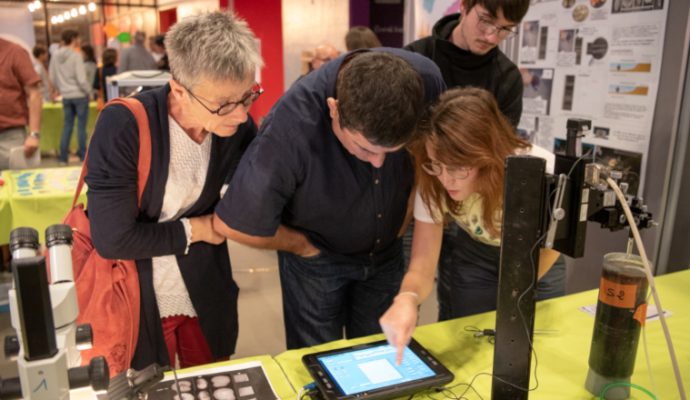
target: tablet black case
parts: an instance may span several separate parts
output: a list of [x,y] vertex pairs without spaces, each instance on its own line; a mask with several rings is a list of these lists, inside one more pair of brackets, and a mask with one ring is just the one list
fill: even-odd
[[338,386],[318,360],[320,356],[335,354],[355,350],[359,350],[386,344],[385,340],[343,348],[304,355],[302,361],[315,382],[323,399],[330,400],[365,399],[369,400],[394,398],[412,394],[433,387],[441,387],[454,379],[454,375],[434,357],[416,341],[412,339],[408,347],[430,368],[436,373],[434,376],[414,381],[406,382],[372,390],[348,395],[342,393]]

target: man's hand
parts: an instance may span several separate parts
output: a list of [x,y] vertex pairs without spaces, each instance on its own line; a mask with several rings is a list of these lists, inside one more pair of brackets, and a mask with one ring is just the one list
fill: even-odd
[[24,143],[24,154],[25,158],[29,158],[33,156],[36,151],[38,150],[40,142],[39,138],[32,136],[27,136]]
[[404,292],[397,295],[391,306],[383,315],[379,320],[380,324],[389,344],[397,349],[396,364],[399,365],[402,361],[404,348],[409,344],[413,332],[416,326],[418,314],[418,308],[417,297],[411,292]]
[[321,253],[321,251],[308,240],[305,235],[304,242],[304,246],[300,252],[295,254],[303,258],[315,257]]
[[299,249],[294,253],[297,255],[304,258],[308,258],[313,257],[319,255],[321,251],[311,243],[307,237],[302,234],[303,240],[301,245]]
[[216,232],[213,227],[213,214],[208,214],[203,216],[188,218],[192,228],[192,234],[191,241],[192,243],[201,241],[216,245],[223,243],[226,240],[225,237]]

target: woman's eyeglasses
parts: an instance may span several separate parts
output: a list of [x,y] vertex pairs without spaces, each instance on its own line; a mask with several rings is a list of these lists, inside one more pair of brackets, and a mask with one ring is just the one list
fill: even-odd
[[424,172],[432,176],[440,176],[445,168],[447,174],[452,178],[458,180],[462,180],[466,179],[469,175],[472,167],[448,167],[441,163],[434,161],[428,161],[421,164],[421,167]]
[[214,110],[206,106],[201,100],[202,98],[196,96],[190,89],[186,88],[190,95],[210,113],[222,116],[229,114],[234,111],[237,107],[241,105],[246,108],[250,106],[254,102],[255,102],[264,91],[264,89],[257,83],[252,87],[250,91],[243,96],[239,101],[233,102],[228,102],[220,106]]

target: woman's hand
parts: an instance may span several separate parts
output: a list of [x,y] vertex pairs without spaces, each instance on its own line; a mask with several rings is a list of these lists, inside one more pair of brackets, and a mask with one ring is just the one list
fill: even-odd
[[213,227],[213,214],[208,214],[202,216],[189,218],[189,221],[192,228],[192,234],[191,241],[192,243],[201,241],[216,245],[223,243],[227,239],[215,231]]
[[418,296],[413,292],[402,292],[395,297],[392,305],[379,320],[380,324],[389,344],[397,349],[396,364],[399,366],[402,360],[404,348],[409,344],[412,334],[416,326],[418,314]]

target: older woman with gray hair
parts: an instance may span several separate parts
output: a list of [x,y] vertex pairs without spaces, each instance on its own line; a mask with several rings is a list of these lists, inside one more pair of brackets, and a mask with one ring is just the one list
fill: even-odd
[[246,112],[263,91],[254,79],[255,72],[262,64],[255,37],[245,22],[228,13],[215,12],[186,18],[172,27],[165,37],[173,79],[163,87],[143,92],[136,97],[145,107],[149,120],[152,150],[149,176],[139,208],[137,204],[137,168],[139,145],[136,120],[129,110],[119,105],[107,106],[100,115],[89,150],[87,183],[89,214],[94,245],[101,256],[112,259],[136,259],[139,274],[141,299],[140,332],[131,367],[141,368],[155,362],[174,366],[177,358],[183,368],[226,358],[234,353],[238,329],[237,314],[238,287],[233,280],[225,239],[212,229],[212,215],[225,179],[231,174],[248,145],[255,136],[256,126]]

